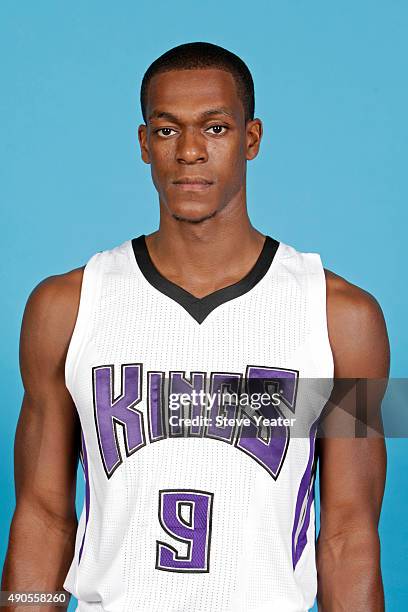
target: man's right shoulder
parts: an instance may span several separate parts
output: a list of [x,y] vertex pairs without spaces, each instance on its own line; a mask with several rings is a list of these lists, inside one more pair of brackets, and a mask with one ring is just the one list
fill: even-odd
[[84,266],[65,273],[47,277],[35,286],[28,298],[24,313],[22,325],[22,341],[24,346],[28,339],[32,349],[38,348],[43,353],[47,350],[53,359],[59,361],[64,358],[74,329],[79,307]]
[[74,308],[78,305],[81,289],[84,270],[85,266],[74,269],[65,273],[50,276],[45,278],[36,285],[29,296],[27,304],[34,308],[42,308],[56,307],[65,311]]

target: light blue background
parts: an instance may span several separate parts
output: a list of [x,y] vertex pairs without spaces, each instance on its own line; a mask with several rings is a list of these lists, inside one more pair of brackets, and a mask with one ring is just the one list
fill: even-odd
[[[2,284],[1,325],[1,479],[0,558],[4,556],[13,504],[12,445],[22,394],[18,368],[18,341],[22,312],[29,293],[42,278],[82,265],[93,253],[157,228],[158,206],[149,168],[140,161],[136,131],[141,119],[138,88],[145,69],[159,55],[172,46],[197,39],[223,45],[244,58],[253,74],[256,91],[256,115],[263,120],[265,133],[260,156],[249,164],[248,202],[253,225],[300,250],[321,252],[325,266],[374,294],[384,310],[392,347],[392,376],[407,376],[407,289],[406,272],[407,184],[406,180],[408,92],[406,74],[408,4],[402,0],[372,1],[216,1],[95,2],[2,1],[0,8],[0,33],[1,79],[0,114],[1,280]],[[381,522],[383,576],[388,610],[401,610],[408,599],[406,571],[408,532],[407,521],[408,457],[406,440],[388,441],[388,481]],[[82,503],[82,490],[78,491],[78,508]]]

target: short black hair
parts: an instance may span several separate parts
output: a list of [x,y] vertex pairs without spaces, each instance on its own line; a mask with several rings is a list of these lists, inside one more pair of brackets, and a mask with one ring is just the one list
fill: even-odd
[[173,70],[183,70],[217,68],[231,73],[236,83],[237,91],[244,108],[246,122],[254,118],[255,105],[254,86],[252,76],[247,66],[243,60],[229,50],[214,44],[206,42],[192,42],[179,45],[169,50],[156,59],[149,67],[145,73],[142,80],[140,95],[141,108],[143,118],[146,124],[146,112],[148,89],[149,84],[152,77],[161,73]]

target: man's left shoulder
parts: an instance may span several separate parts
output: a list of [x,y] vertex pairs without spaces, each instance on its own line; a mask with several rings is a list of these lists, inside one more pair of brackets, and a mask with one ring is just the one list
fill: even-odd
[[[333,352],[339,364],[347,364],[357,367],[357,362],[365,363],[364,370],[368,376],[367,367],[368,362],[374,363],[381,354],[380,362],[387,361],[389,349],[386,325],[384,315],[381,307],[374,295],[325,268],[326,286],[328,331]],[[360,376],[357,373],[350,376]]]
[[328,308],[338,317],[344,317],[350,322],[348,324],[368,322],[379,317],[383,317],[381,306],[377,300],[372,294],[335,273],[325,268],[324,271],[326,280]]

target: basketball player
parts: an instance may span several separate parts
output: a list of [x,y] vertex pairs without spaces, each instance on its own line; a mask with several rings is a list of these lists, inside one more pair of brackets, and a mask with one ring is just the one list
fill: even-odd
[[[25,393],[15,441],[16,504],[3,576],[4,591],[55,591],[64,588],[78,599],[78,610],[115,612],[192,611],[302,612],[312,607],[317,593],[320,611],[378,612],[384,609],[378,525],[384,487],[386,455],[383,438],[316,437],[317,422],[337,378],[387,378],[389,367],[389,348],[384,317],[372,295],[323,268],[319,254],[300,252],[251,226],[246,199],[246,164],[259,154],[263,123],[254,116],[253,80],[244,62],[229,51],[208,43],[189,43],[170,50],[152,64],[143,78],[141,100],[144,123],[138,128],[142,160],[150,166],[160,205],[160,229],[148,235],[133,236],[114,248],[94,254],[84,267],[43,280],[30,295],[22,322],[21,367]],[[280,402],[267,404],[264,413],[278,418],[260,428],[254,411],[212,398],[222,389],[237,393],[275,390]],[[77,525],[74,500],[78,455],[83,465],[86,485],[84,509]],[[314,485],[317,457],[320,461],[321,529],[315,550]],[[379,412],[380,399],[369,404],[370,413]],[[316,387],[305,388],[303,380],[316,381]]]

